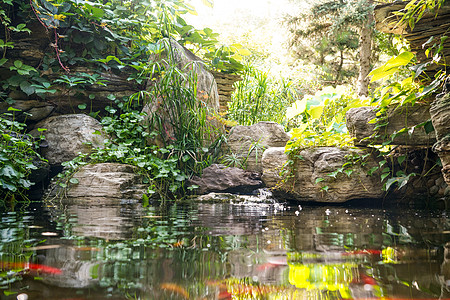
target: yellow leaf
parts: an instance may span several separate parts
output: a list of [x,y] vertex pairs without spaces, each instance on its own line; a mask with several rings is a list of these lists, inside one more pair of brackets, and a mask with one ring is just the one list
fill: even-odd
[[371,81],[372,82],[379,80],[393,74],[398,71],[398,68],[392,68],[386,71],[385,69],[384,71],[384,66],[382,66],[380,67],[375,69],[370,72],[368,76],[372,76]]
[[58,15],[53,15],[53,18],[60,21],[65,21],[63,20],[67,17],[66,16],[61,14],[56,14]]
[[307,103],[307,99],[305,98],[302,100],[297,100],[291,107],[287,108],[286,115],[286,119],[288,119],[289,120],[302,113],[305,111]]
[[310,110],[308,112],[313,119],[319,119],[323,111],[323,106],[311,106]]
[[211,7],[209,8],[213,8],[214,4],[214,0],[202,0],[202,3],[206,6]]
[[238,53],[243,56],[248,56],[252,54],[248,49],[242,48],[238,50]]
[[307,123],[303,123],[297,128],[293,128],[291,132],[292,138],[298,138],[302,136],[303,132],[307,129],[308,125]]

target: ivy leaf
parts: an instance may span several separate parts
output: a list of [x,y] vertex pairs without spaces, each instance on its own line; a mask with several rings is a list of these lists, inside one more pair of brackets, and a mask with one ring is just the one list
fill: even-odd
[[35,89],[30,82],[26,81],[22,81],[20,84],[20,86],[21,90],[29,96],[35,92]]
[[317,178],[315,181],[315,184],[317,184],[325,180],[324,178],[319,178],[321,177]]
[[14,61],[14,66],[19,69],[22,68],[23,64],[23,62],[19,60],[15,60],[17,61]]
[[12,178],[19,178],[20,176],[20,174],[10,165],[5,165],[0,171],[0,175],[7,176],[5,177]]
[[386,183],[385,188],[386,191],[388,191],[392,184],[393,184],[398,181],[398,178],[396,177],[392,177],[394,178],[389,178]]
[[434,127],[431,120],[429,120],[425,122],[424,127],[426,134],[428,134],[434,131],[435,131]]
[[346,169],[348,170],[344,170],[344,172],[349,178],[353,172],[353,170],[351,169]]

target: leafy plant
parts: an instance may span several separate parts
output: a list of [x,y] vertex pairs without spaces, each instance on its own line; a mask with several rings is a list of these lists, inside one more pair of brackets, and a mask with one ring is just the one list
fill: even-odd
[[272,79],[268,73],[259,70],[249,65],[246,65],[242,81],[235,83],[236,89],[232,96],[232,100],[229,104],[229,111],[228,118],[242,125],[251,125],[261,121],[272,121],[280,123],[284,122],[284,117],[287,106],[291,104],[297,97],[297,92],[292,81],[285,79]]
[[[143,183],[149,185],[148,194],[158,193],[163,199],[169,199],[181,196],[185,193],[184,182],[195,174],[199,174],[201,170],[213,162],[217,155],[218,144],[221,140],[221,133],[208,121],[207,94],[197,95],[197,75],[194,65],[188,65],[183,69],[179,69],[174,61],[172,50],[168,39],[166,45],[166,53],[168,57],[152,64],[149,73],[141,74],[149,79],[157,79],[149,90],[139,92],[124,100],[114,98],[115,108],[111,106],[106,107],[107,115],[101,119],[104,131],[111,136],[103,149],[95,149],[89,156],[83,155],[64,165],[69,168],[65,174],[61,174],[59,185],[65,189],[70,183],[77,184],[70,181],[73,173],[78,167],[87,163],[110,162],[116,162],[137,166],[144,179]],[[146,105],[148,113],[135,110],[143,105],[137,102],[142,102]]]
[[313,95],[305,95],[302,100],[298,100],[289,107],[286,112],[286,118],[294,127],[291,131],[292,136],[286,147],[286,151],[291,151],[310,147],[327,146],[348,146],[352,144],[352,140],[347,131],[345,120],[345,113],[351,108],[369,105],[369,100],[362,100],[347,92],[348,87],[342,86],[335,87],[327,87]]
[[4,204],[5,201],[13,201],[17,194],[24,197],[24,191],[29,189],[33,184],[28,177],[32,170],[38,169],[34,163],[35,161],[43,160],[38,153],[38,142],[32,136],[25,134],[26,124],[15,121],[13,112],[18,110],[9,107],[9,113],[5,113],[0,119],[0,130],[2,133],[0,137],[0,202]]

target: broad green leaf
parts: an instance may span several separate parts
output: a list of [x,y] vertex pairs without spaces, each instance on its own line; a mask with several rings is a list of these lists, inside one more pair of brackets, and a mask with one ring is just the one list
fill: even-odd
[[21,90],[29,96],[35,92],[35,88],[32,86],[30,82],[26,81],[22,81],[20,84],[20,86]]
[[375,69],[370,72],[368,76],[372,76],[371,80],[369,81],[373,82],[382,79],[395,73],[398,71],[398,68],[393,68],[387,71],[385,71],[383,66],[380,67]]
[[371,81],[371,82],[379,80],[393,74],[397,72],[401,66],[405,66],[411,61],[414,56],[414,54],[410,52],[406,51],[404,52],[403,52],[397,56],[390,59],[387,63],[382,66],[371,71],[368,76],[372,76]]
[[286,113],[286,119],[290,120],[291,119],[300,114],[304,112],[306,108],[307,102],[306,98],[301,99],[303,100],[297,100],[296,103],[295,101],[291,107],[287,108]]
[[386,183],[385,188],[386,191],[388,191],[392,184],[393,184],[398,181],[398,178],[396,177],[392,177],[394,178],[389,178]]
[[14,66],[19,69],[22,68],[23,64],[22,61],[18,60],[14,61]]
[[428,134],[434,131],[435,130],[431,120],[429,120],[425,122],[424,127],[426,134]]
[[397,56],[388,60],[388,62],[383,66],[385,71],[386,71],[392,68],[396,68],[401,66],[405,66],[413,59],[414,55],[412,52],[406,51],[401,53]]

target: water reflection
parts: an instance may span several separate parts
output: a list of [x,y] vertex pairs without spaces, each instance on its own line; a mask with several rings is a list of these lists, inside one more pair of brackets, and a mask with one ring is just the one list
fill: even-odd
[[[2,214],[1,256],[3,262],[31,262],[42,267],[33,272],[23,264],[25,270],[12,270],[11,264],[3,264],[4,275],[0,284],[4,292],[0,299],[16,299],[17,293],[27,293],[31,299],[316,299],[406,298],[430,298],[449,297],[450,269],[450,224],[446,214],[409,210],[389,210],[365,208],[287,206],[268,202],[193,202],[163,206],[142,207],[138,202],[124,201],[112,204],[106,199],[95,199],[79,201],[73,200],[49,204],[45,210]],[[45,272],[44,266],[62,271],[58,272]]]

